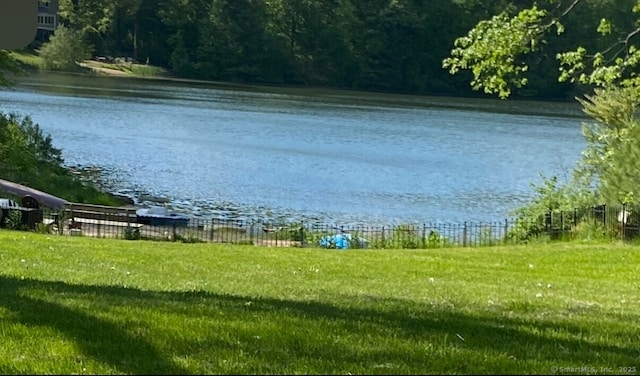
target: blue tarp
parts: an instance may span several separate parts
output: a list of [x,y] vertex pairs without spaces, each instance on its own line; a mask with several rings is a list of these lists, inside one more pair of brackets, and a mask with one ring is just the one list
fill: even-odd
[[320,239],[320,246],[324,248],[348,249],[351,241],[351,234],[337,234],[333,235],[328,235]]

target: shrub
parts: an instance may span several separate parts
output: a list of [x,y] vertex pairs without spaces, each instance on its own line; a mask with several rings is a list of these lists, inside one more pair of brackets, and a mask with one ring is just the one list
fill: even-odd
[[35,232],[38,233],[44,234],[48,234],[53,232],[52,227],[43,223],[37,223],[35,228]]
[[27,230],[27,226],[22,222],[22,212],[19,210],[9,210],[7,215],[6,222],[6,227],[7,229],[16,230]]
[[91,48],[85,40],[83,33],[66,27],[63,24],[56,28],[55,34],[51,36],[50,40],[41,47],[38,52],[43,59],[44,66],[49,69],[72,70],[77,70],[76,62],[79,62],[91,56]]
[[490,227],[480,227],[478,234],[478,245],[481,246],[489,246],[496,245],[498,242],[494,233],[493,229]]
[[422,238],[417,227],[413,225],[409,224],[401,224],[394,229],[393,234],[392,244],[400,248],[413,249],[421,248],[423,243]]
[[132,227],[125,227],[123,235],[124,235],[124,239],[129,240],[139,240],[141,237],[140,231],[138,228]]
[[573,240],[590,241],[609,241],[615,238],[617,234],[613,233],[612,231],[608,231],[606,227],[600,222],[592,220],[588,220],[581,221],[574,229],[572,235]]
[[435,230],[430,230],[428,236],[426,237],[426,241],[425,248],[439,248],[453,246],[453,244],[447,237],[443,236]]

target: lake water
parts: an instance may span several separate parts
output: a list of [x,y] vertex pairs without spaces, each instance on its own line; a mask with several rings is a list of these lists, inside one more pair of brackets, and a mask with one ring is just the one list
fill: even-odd
[[339,224],[383,224],[504,220],[512,210],[526,202],[533,194],[531,183],[540,183],[539,173],[566,178],[585,145],[579,126],[585,119],[576,103],[556,103],[446,98],[348,92],[332,90],[292,89],[55,74],[39,74],[21,78],[17,86],[0,92],[0,111],[30,115],[63,151],[67,165],[96,166],[104,169],[106,185],[111,191],[132,196],[140,206],[150,204],[149,198],[166,200],[168,207],[197,216],[278,222],[300,220]]

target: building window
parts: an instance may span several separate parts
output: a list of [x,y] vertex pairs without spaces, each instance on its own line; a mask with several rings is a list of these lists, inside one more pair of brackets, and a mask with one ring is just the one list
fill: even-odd
[[53,16],[38,16],[38,24],[40,25],[47,26],[51,26],[51,27],[55,26],[55,17]]

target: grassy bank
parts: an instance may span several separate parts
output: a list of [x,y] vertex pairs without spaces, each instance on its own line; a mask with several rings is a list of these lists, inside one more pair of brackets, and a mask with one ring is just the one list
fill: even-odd
[[[107,63],[90,60],[86,60],[80,63],[79,68],[85,68],[87,71],[97,75],[118,76],[139,77],[158,78],[167,76],[167,72],[164,68],[144,64],[122,63]],[[44,69],[44,63],[41,57],[35,51],[24,49],[20,50],[11,51],[10,55],[18,61],[24,69],[28,71]]]
[[145,77],[166,77],[168,72],[164,69],[159,67],[144,64],[122,63],[106,63],[90,60],[86,60],[81,63],[82,67],[90,69],[93,73],[101,75],[116,76]]
[[202,244],[162,243],[51,236],[2,230],[0,234],[2,272],[0,278],[0,374],[47,373],[173,373],[327,373],[331,374],[466,373],[552,373],[556,367],[607,367],[620,374],[622,367],[636,367],[640,360],[640,282],[640,249],[628,246],[567,244],[473,249],[354,251],[337,251]]
[[44,65],[41,57],[34,51],[26,49],[20,50],[14,50],[9,52],[9,55],[18,61],[21,66],[27,71],[34,70],[43,69]]

